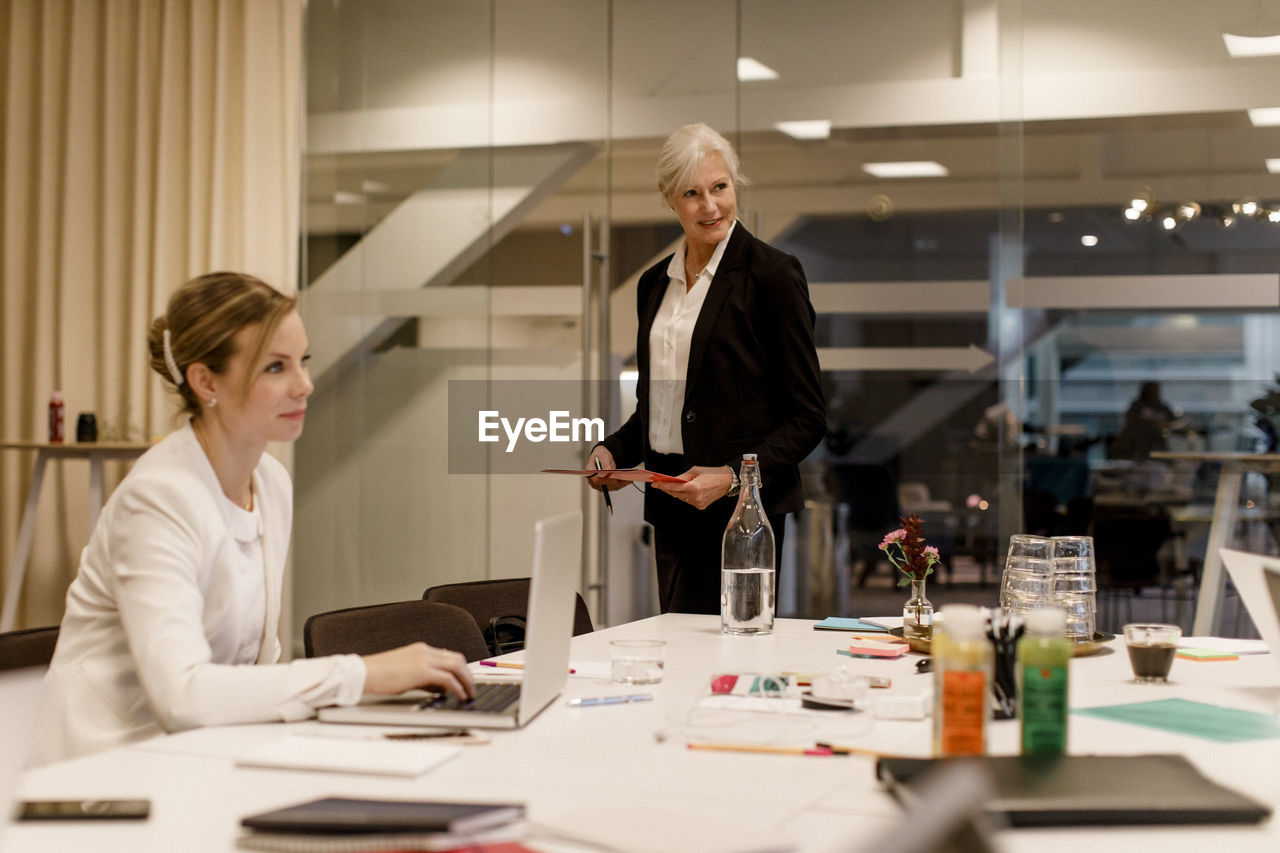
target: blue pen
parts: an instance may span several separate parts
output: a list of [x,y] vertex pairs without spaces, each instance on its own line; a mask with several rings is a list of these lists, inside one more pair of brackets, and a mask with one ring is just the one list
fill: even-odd
[[619,704],[635,702],[651,701],[653,698],[652,694],[645,693],[602,697],[576,698],[570,699],[567,704],[582,707],[601,705]]

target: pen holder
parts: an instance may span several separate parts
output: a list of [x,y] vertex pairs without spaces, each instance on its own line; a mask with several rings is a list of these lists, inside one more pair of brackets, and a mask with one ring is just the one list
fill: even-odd
[[1016,674],[1017,652],[1017,636],[992,638],[994,654],[994,673],[991,690],[991,701],[995,719],[1011,719],[1017,717],[1017,687]]

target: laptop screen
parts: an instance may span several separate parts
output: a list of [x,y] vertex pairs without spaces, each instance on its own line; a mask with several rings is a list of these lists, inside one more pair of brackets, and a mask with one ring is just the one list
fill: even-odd
[[1280,601],[1277,597],[1277,580],[1273,579],[1280,570],[1280,558],[1260,555],[1229,549],[1221,549],[1220,554],[1229,574],[1259,633],[1273,655],[1280,654]]
[[568,671],[576,590],[581,563],[582,513],[577,511],[539,520],[535,526],[534,559],[527,617],[523,685],[521,695],[520,719],[522,723],[545,707],[562,690]]

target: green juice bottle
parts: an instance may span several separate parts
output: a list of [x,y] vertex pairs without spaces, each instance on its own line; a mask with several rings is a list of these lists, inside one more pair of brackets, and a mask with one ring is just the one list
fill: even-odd
[[1029,612],[1026,617],[1026,633],[1018,643],[1019,716],[1021,727],[1021,753],[1026,754],[1062,754],[1066,752],[1068,724],[1068,681],[1069,665],[1073,652],[1071,642],[1065,638],[1065,613],[1057,608],[1045,608]]

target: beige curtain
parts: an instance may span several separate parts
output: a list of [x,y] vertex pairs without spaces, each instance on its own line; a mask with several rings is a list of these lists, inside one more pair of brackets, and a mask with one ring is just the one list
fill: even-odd
[[[295,286],[298,235],[302,0],[0,0],[0,327],[0,436],[6,439],[44,439],[49,392],[63,391],[70,432],[80,411],[96,412],[103,438],[141,440],[165,434],[174,427],[176,406],[147,367],[145,331],[178,283],[214,268],[245,270],[288,289]],[[87,462],[53,462],[47,469],[18,625],[55,624],[87,534]],[[7,449],[0,454],[0,562],[6,584],[35,454]],[[123,464],[107,473],[108,488],[124,474]]]

